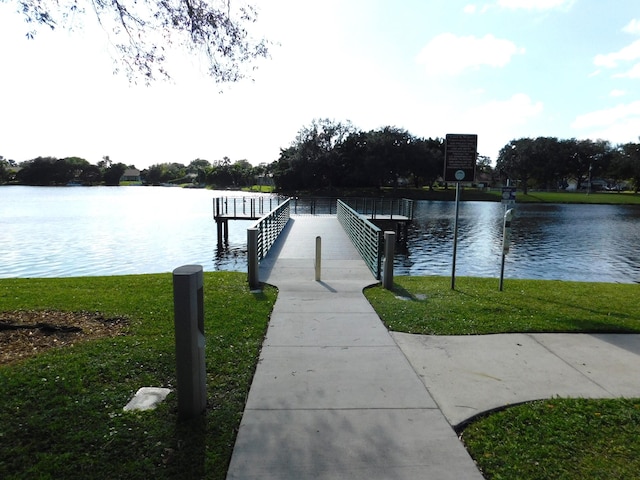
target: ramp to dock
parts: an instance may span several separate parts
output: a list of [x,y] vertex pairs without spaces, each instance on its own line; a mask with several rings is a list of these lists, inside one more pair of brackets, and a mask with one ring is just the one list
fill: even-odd
[[[248,399],[228,472],[228,479],[414,479],[425,478],[452,479],[483,479],[473,461],[419,378],[362,293],[363,288],[377,282],[334,216],[297,217],[293,216],[260,267],[260,280],[278,286],[279,292]],[[321,281],[315,281],[315,238],[322,238],[322,260]]]

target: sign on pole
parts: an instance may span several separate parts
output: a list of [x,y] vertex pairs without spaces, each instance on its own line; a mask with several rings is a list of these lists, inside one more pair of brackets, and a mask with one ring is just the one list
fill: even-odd
[[445,163],[444,182],[472,182],[475,178],[475,170],[477,154],[477,140],[478,136],[475,134],[447,134],[445,145]]
[[516,186],[502,186],[502,204],[508,207],[514,206],[516,201]]
[[456,182],[456,195],[454,229],[453,254],[452,264],[451,289],[455,289],[455,279],[457,248],[458,222],[460,194],[460,181],[471,182],[475,180],[475,170],[477,154],[477,134],[447,134],[445,145],[445,167],[444,178],[445,182]]

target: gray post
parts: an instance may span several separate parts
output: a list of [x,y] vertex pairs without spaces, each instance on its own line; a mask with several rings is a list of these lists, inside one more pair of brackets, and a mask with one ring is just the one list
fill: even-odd
[[248,270],[248,281],[250,289],[255,289],[259,288],[259,283],[258,250],[258,228],[249,228],[247,231],[247,252],[248,258],[247,262]]
[[199,265],[186,265],[173,270],[175,338],[177,374],[178,414],[180,419],[188,419],[193,418],[205,411],[206,403],[206,380],[205,357],[204,319],[203,302],[203,268]]
[[321,279],[321,237],[317,235],[316,239],[315,262],[315,281],[320,281]]
[[384,242],[385,254],[383,272],[383,288],[389,290],[393,290],[394,263],[395,245],[396,234],[392,231],[384,231]]
[[513,216],[513,209],[510,209],[505,212],[504,216],[503,231],[503,236],[501,268],[499,284],[499,291],[503,291],[504,270],[505,264],[505,257],[509,250],[511,227],[511,223]]
[[460,199],[460,182],[456,182],[456,190],[455,211],[454,230],[452,264],[451,285],[451,289],[455,291],[456,260],[457,253],[458,233],[459,207]]

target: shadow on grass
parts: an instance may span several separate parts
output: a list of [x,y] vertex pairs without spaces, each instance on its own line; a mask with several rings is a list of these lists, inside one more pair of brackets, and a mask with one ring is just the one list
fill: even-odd
[[206,458],[207,418],[206,414],[203,414],[194,419],[176,422],[175,449],[166,448],[163,454],[163,462],[167,465],[167,469],[171,474],[171,478],[205,478],[206,474],[205,462]]

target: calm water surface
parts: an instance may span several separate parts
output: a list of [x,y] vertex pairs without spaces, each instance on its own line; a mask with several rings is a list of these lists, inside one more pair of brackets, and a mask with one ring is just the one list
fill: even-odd
[[[230,193],[158,187],[0,187],[0,278],[84,276],[168,272],[183,264],[201,264],[206,271],[225,270],[246,271],[246,230],[252,221],[230,221],[229,247],[218,249],[213,214],[212,198]],[[640,283],[640,207],[583,205],[518,205],[512,227],[512,243],[505,267],[505,278],[531,278],[632,283]],[[399,250],[395,260],[396,275],[450,275],[453,245],[454,202],[417,202],[416,220],[410,228],[407,248]],[[503,207],[500,203],[463,202],[460,206],[456,275],[498,277],[500,272]]]
[[[215,223],[213,219],[213,198],[217,193],[205,190],[159,187],[6,187],[0,187],[0,277],[55,277],[169,272],[183,264],[201,264],[207,271],[218,270]],[[235,260],[231,252],[223,262],[224,268],[241,270],[246,263],[244,258]],[[237,222],[237,227],[247,229],[249,222]]]
[[[517,204],[512,225],[511,246],[505,262],[505,278],[529,278],[630,283],[640,283],[640,206],[532,204]],[[451,275],[455,206],[454,202],[417,202],[415,223],[410,227],[407,249],[396,256],[395,263],[397,274],[414,275]],[[499,277],[500,272],[504,207],[499,203],[460,202],[456,264],[456,275]]]

